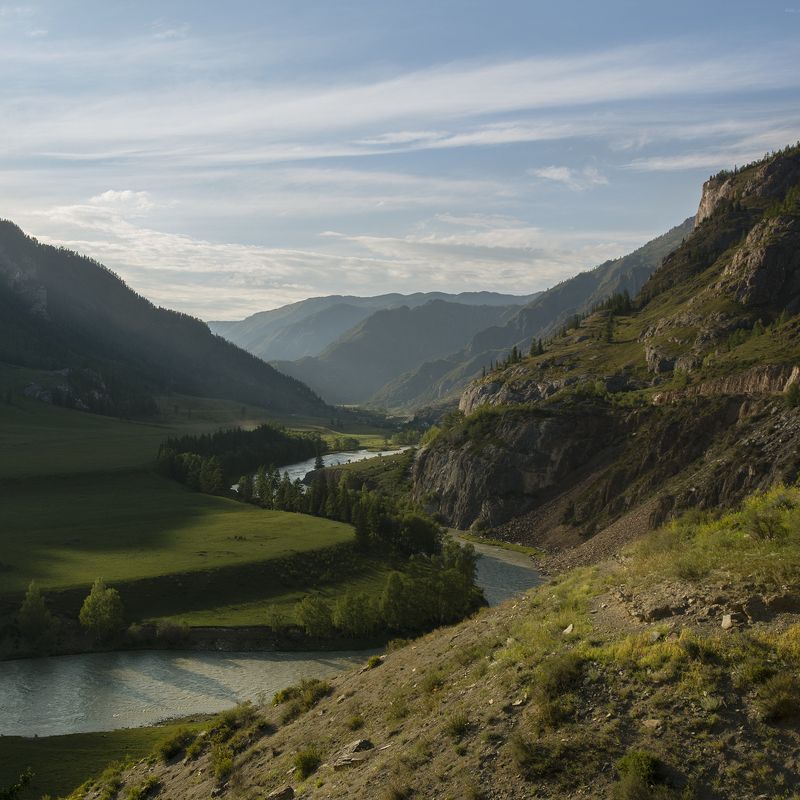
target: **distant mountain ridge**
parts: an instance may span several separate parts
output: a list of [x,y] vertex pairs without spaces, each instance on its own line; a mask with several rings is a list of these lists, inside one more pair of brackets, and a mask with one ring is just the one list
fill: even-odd
[[278,412],[327,414],[331,409],[306,386],[211,332],[202,320],[156,306],[130,289],[119,277],[98,262],[62,248],[41,244],[9,221],[0,221],[0,362],[57,373],[64,388],[58,391],[79,406],[106,413],[136,415],[153,411],[152,395],[171,392],[223,398],[264,407]]
[[261,358],[271,361],[294,360],[308,356],[317,356],[340,337],[376,311],[404,306],[413,309],[435,299],[470,306],[522,306],[534,299],[538,294],[518,296],[485,291],[454,294],[440,292],[420,292],[407,295],[392,293],[368,297],[337,295],[311,298],[272,310],[256,313],[240,321],[212,321],[208,323],[211,330]]
[[406,305],[376,311],[333,343],[318,356],[292,361],[274,361],[279,369],[305,382],[330,402],[345,404],[359,404],[367,401],[388,382],[418,364],[445,355],[487,327],[505,322],[518,310],[519,306],[460,304],[437,299],[411,309]]
[[483,367],[505,356],[514,345],[526,353],[533,339],[550,337],[571,316],[584,313],[616,292],[628,291],[632,297],[637,293],[668,254],[678,247],[693,230],[694,216],[625,256],[607,261],[597,267],[581,273],[541,293],[504,324],[489,327],[477,333],[466,347],[443,358],[423,363],[384,386],[372,399],[373,403],[389,408],[409,410],[458,396],[472,379],[479,375]]

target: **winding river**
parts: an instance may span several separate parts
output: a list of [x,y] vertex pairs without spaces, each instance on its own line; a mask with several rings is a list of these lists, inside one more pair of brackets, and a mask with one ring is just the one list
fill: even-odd
[[[197,713],[216,713],[240,701],[271,697],[274,692],[303,678],[326,678],[363,662],[375,651],[284,653],[238,653],[162,651],[99,653],[0,662],[0,735],[43,736],[151,725],[167,718]],[[477,578],[491,606],[509,599],[540,583],[542,578],[525,555],[484,544],[473,545],[480,555]],[[313,466],[313,460],[285,468],[292,478],[303,477]],[[342,457],[341,463],[375,455],[362,452],[329,455]]]

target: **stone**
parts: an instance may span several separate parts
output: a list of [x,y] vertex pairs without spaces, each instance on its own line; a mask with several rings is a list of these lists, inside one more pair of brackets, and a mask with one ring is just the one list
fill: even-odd
[[373,749],[374,746],[370,740],[366,739],[357,739],[350,743],[343,749],[342,753],[355,753]]
[[285,786],[285,787],[274,790],[266,796],[266,800],[292,800],[295,796],[294,789],[290,786]]
[[662,720],[653,718],[647,718],[642,723],[643,727],[654,732],[659,732],[662,727]]
[[574,627],[573,623],[571,623],[562,631],[563,635],[569,635],[573,633]]
[[333,766],[334,771],[340,771],[355,766],[359,766],[367,760],[367,756],[363,755],[351,754],[341,756],[334,761],[332,766]]
[[649,633],[648,639],[650,643],[656,643],[661,639],[663,635],[661,631],[657,630],[654,630]]
[[722,618],[721,627],[724,629],[729,629],[733,627],[734,623],[731,614],[725,614]]

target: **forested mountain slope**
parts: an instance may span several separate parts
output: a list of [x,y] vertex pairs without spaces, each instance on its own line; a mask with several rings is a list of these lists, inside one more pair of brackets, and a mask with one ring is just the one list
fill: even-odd
[[584,313],[613,294],[626,291],[633,297],[665,257],[676,248],[693,230],[694,218],[690,218],[626,256],[608,261],[591,270],[579,274],[538,295],[502,326],[493,326],[477,333],[466,347],[443,358],[419,365],[382,388],[372,400],[377,405],[408,410],[456,396],[489,364],[503,358],[514,345],[527,351],[531,340],[548,337],[574,315]]
[[206,324],[188,315],[157,307],[131,290],[123,281],[99,263],[70,251],[42,244],[24,234],[16,225],[0,221],[0,362],[54,373],[55,388],[30,389],[45,398],[111,414],[146,414],[153,409],[152,395],[173,392],[233,399],[284,412],[327,413],[326,405],[303,384],[276,371],[273,367],[210,332]]

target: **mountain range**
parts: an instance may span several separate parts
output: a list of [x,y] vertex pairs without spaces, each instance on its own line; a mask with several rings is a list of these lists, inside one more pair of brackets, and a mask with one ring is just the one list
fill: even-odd
[[330,403],[363,404],[404,412],[443,402],[454,403],[462,389],[488,365],[505,357],[514,345],[526,353],[534,339],[547,338],[571,316],[582,314],[615,293],[626,291],[634,296],[663,259],[691,233],[695,218],[691,218],[626,256],[608,261],[535,295],[517,296],[485,292],[450,295],[441,293],[393,294],[365,298],[336,296],[314,298],[271,311],[261,312],[238,322],[212,322],[208,325],[216,332],[307,384]]

